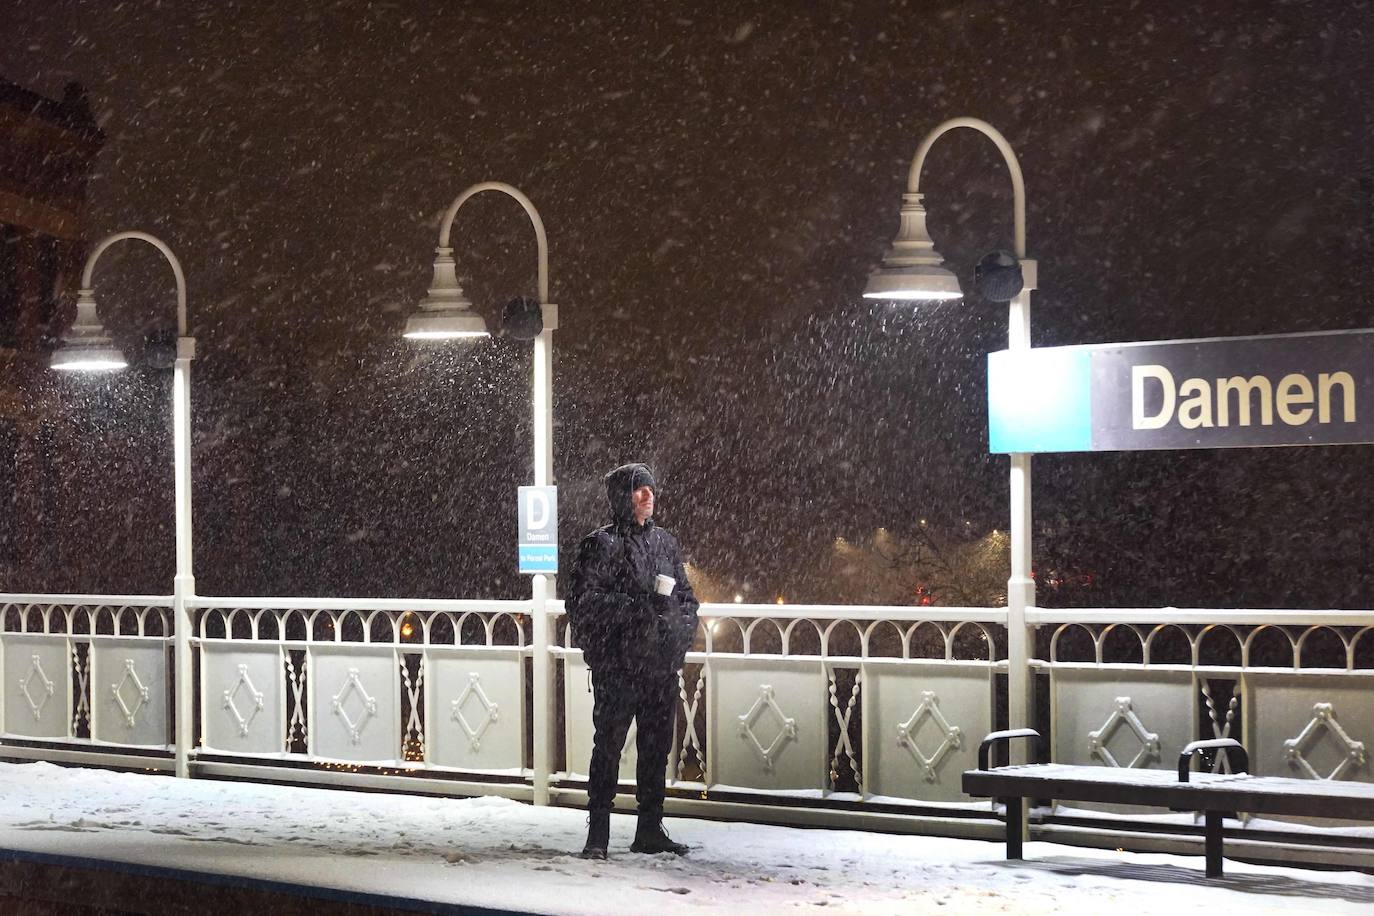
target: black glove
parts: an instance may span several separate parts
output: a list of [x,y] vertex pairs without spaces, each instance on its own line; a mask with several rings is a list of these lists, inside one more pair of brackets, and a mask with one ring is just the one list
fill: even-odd
[[681,601],[673,594],[664,595],[655,593],[651,597],[651,605],[656,616],[663,620],[676,624],[680,622],[681,614]]

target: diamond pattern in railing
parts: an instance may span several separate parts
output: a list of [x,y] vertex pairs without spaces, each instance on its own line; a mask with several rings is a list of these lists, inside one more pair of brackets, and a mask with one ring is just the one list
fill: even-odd
[[[247,663],[236,666],[240,675],[232,687],[223,691],[223,708],[237,721],[240,737],[246,737],[249,733],[252,722],[260,711],[264,709],[264,694],[256,690],[249,676]],[[235,698],[241,689],[246,691],[250,702],[246,718],[236,704]]]
[[[31,709],[35,721],[40,721],[45,703],[55,694],[55,685],[46,675],[42,668],[40,656],[35,654],[31,658],[31,666],[25,676],[19,679],[19,688]],[[39,696],[36,700],[30,686],[34,683],[35,678],[40,686]]]
[[1114,767],[1123,766],[1107,747],[1118,728],[1125,726],[1140,743],[1140,749],[1126,767],[1143,767],[1154,761],[1161,759],[1161,746],[1158,734],[1148,731],[1133,708],[1130,697],[1117,697],[1115,701],[1113,710],[1102,727],[1088,734],[1088,744],[1091,755]]
[[[334,715],[340,718],[349,734],[351,742],[355,745],[360,745],[362,732],[368,722],[377,715],[378,705],[376,699],[369,695],[361,683],[358,668],[348,668],[348,677],[344,686],[332,699],[332,710]],[[347,708],[348,701],[355,698],[358,700],[359,710],[356,717],[349,715]]]
[[[785,750],[788,743],[797,740],[797,728],[795,719],[785,715],[776,700],[773,688],[769,685],[761,685],[758,696],[748,711],[739,717],[738,732],[740,736],[746,738],[751,746],[758,754],[765,772],[772,773],[777,760]],[[770,719],[777,727],[777,732],[765,747],[756,729]]]
[[[458,698],[452,702],[451,719],[458,723],[468,738],[471,750],[476,752],[480,749],[482,737],[499,719],[499,707],[489,699],[481,685],[479,674],[470,671],[468,684]],[[475,697],[478,715],[475,724],[470,722],[464,712],[464,707]]]
[[[1284,741],[1285,754],[1291,764],[1302,770],[1312,779],[1325,780],[1342,780],[1349,771],[1363,766],[1366,761],[1366,752],[1364,743],[1351,738],[1337,720],[1332,703],[1316,703],[1313,707],[1313,717],[1296,737]],[[1325,736],[1336,743],[1342,754],[1341,760],[1328,775],[1322,776],[1313,766],[1308,757]]]
[[[948,754],[962,745],[962,729],[950,725],[939,708],[938,699],[934,691],[923,691],[921,702],[908,720],[898,726],[898,743],[908,749],[919,765],[927,782],[938,782],[938,768]],[[916,741],[917,733],[926,722],[931,723],[941,738],[940,743],[931,754],[927,755],[921,750]]]
[[[111,686],[111,692],[114,700],[123,713],[126,725],[130,729],[135,728],[137,715],[142,708],[148,703],[150,692],[149,688],[143,684],[135,669],[135,663],[133,659],[127,657],[124,662],[124,674],[118,683]],[[134,692],[132,708],[123,696],[124,687],[131,682]]]

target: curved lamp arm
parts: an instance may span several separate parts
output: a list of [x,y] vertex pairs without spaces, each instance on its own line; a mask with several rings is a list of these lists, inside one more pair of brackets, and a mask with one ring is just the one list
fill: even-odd
[[959,117],[944,122],[933,129],[923,140],[914,157],[909,175],[908,187],[909,193],[918,193],[921,172],[929,150],[940,137],[951,130],[962,127],[975,129],[991,139],[1002,154],[1009,170],[1013,186],[1014,204],[1015,253],[1020,260],[1026,258],[1026,242],[1025,193],[1023,177],[1017,157],[1005,137],[995,128],[984,120],[970,117]]
[[[532,392],[534,482],[536,486],[548,486],[552,472],[552,331],[557,325],[555,307],[549,304],[547,238],[542,220],[530,199],[513,186],[502,182],[483,182],[470,186],[457,197],[444,216],[440,231],[438,255],[452,269],[450,237],[453,220],[461,206],[471,197],[488,190],[500,191],[513,198],[524,208],[534,228],[538,253],[538,298],[543,307],[544,327],[534,341]],[[548,602],[553,596],[548,577],[543,574],[532,575],[532,638],[537,650],[533,657],[533,799],[536,806],[549,804],[549,786],[555,742],[549,699],[554,690],[550,656],[546,650],[550,643]],[[436,278],[441,264],[436,260]]]
[[503,192],[521,204],[532,223],[536,236],[538,256],[538,295],[541,303],[548,303],[548,249],[545,229],[537,209],[526,195],[513,186],[503,182],[492,182],[474,184],[459,194],[444,216],[439,237],[439,249],[449,249],[452,225],[458,211],[467,200],[479,193],[491,190]]
[[178,336],[183,338],[188,336],[187,320],[186,285],[183,270],[177,258],[168,246],[155,236],[141,231],[124,231],[109,236],[99,242],[92,250],[87,259],[82,275],[81,288],[89,291],[92,287],[93,273],[96,262],[102,253],[113,244],[126,239],[137,239],[151,244],[163,254],[170,264],[176,279]]
[[187,601],[195,592],[192,559],[192,516],[190,418],[190,369],[194,351],[194,341],[188,337],[186,282],[180,262],[165,243],[153,235],[139,231],[124,231],[109,236],[99,242],[88,256],[82,276],[81,291],[84,296],[93,296],[92,286],[94,267],[100,255],[113,244],[126,239],[137,239],[156,247],[171,265],[176,281],[178,338],[173,387],[173,413],[176,571],[173,596],[174,664],[177,697],[174,707],[176,743],[175,748],[175,771],[178,777],[189,777],[189,754],[193,741],[191,685],[193,669],[190,642],[192,620]]
[[[1032,576],[1031,501],[1031,455],[1015,452],[1010,457],[1010,519],[1011,574],[1008,581],[1008,658],[1029,658],[1035,644],[1025,621],[1026,609],[1035,605],[1035,584]],[[923,140],[913,159],[908,183],[909,193],[917,195],[922,167],[933,144],[944,134],[957,128],[972,128],[993,141],[1005,160],[1013,185],[1015,256],[1034,268],[1026,258],[1026,222],[1024,181],[1018,159],[1005,137],[985,120],[969,117],[958,117],[939,124]],[[1009,670],[1008,693],[1008,719],[1014,734],[1034,720],[1031,711],[1033,691],[1027,668],[1013,664]],[[1009,304],[1008,346],[1015,351],[1031,347],[1030,319],[1030,292],[1034,287],[1033,271],[1027,285]]]

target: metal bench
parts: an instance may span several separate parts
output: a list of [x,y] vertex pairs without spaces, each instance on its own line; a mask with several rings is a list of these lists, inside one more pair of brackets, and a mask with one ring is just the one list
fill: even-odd
[[[1042,736],[1031,728],[990,733],[979,746],[978,769],[963,773],[963,791],[973,797],[993,797],[1006,805],[1007,859],[1021,859],[1023,826],[1021,798],[1038,798],[1148,806],[1204,813],[1206,874],[1212,878],[1222,876],[1223,815],[1233,812],[1374,820],[1374,783],[1248,775],[1248,757],[1243,746],[1232,738],[1191,742],[1181,752],[1177,771],[1040,763],[993,768],[989,764],[990,752],[997,743],[1022,738],[1034,740],[1037,750],[1036,759],[1044,760]],[[1235,754],[1231,762],[1237,773],[1189,773],[1193,756],[1224,750]]]

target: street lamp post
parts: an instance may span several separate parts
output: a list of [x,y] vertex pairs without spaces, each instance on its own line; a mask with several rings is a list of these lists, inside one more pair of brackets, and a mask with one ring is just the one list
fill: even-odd
[[178,334],[174,366],[173,398],[176,574],[174,581],[173,613],[174,617],[175,743],[175,764],[177,777],[189,777],[189,752],[193,743],[190,634],[191,622],[186,602],[194,593],[191,528],[190,417],[190,372],[196,341],[188,335],[185,279],[182,267],[169,247],[153,235],[138,231],[125,231],[108,236],[96,245],[86,260],[78,296],[76,321],[50,360],[51,368],[69,371],[105,371],[122,369],[128,365],[99,322],[93,287],[93,272],[98,258],[113,244],[130,238],[152,244],[168,260],[176,280]]
[[[962,291],[956,276],[942,265],[943,258],[936,252],[926,226],[926,212],[918,186],[922,168],[932,145],[946,133],[957,128],[973,128],[988,137],[1002,153],[1012,180],[1015,251],[1025,278],[1024,286],[1009,303],[1009,350],[1030,349],[1030,298],[1036,283],[1036,263],[1026,258],[1024,181],[1017,157],[1004,136],[986,121],[961,116],[934,127],[919,146],[909,171],[908,192],[904,195],[899,232],[881,266],[873,274],[864,293],[865,298],[931,301],[961,297]],[[1031,672],[1028,664],[1034,636],[1026,624],[1026,610],[1035,606],[1031,536],[1032,502],[1031,454],[1023,453],[1010,454],[1010,575],[1007,592],[1008,664],[1008,725],[1012,728],[1032,727],[1034,721]]]
[[[457,196],[442,220],[431,288],[415,313],[407,321],[403,336],[413,340],[447,340],[490,336],[484,320],[471,311],[471,305],[458,282],[450,239],[453,221],[464,202],[483,191],[499,191],[518,201],[533,224],[537,242],[538,296],[543,326],[534,340],[532,399],[534,486],[548,486],[552,477],[552,333],[557,327],[557,306],[548,301],[548,245],[543,221],[530,199],[516,188],[503,182],[484,182],[472,185]],[[553,741],[550,708],[552,693],[552,667],[548,649],[550,645],[547,608],[552,592],[550,577],[538,573],[532,577],[533,669],[533,724],[534,802],[540,805],[548,804]]]

